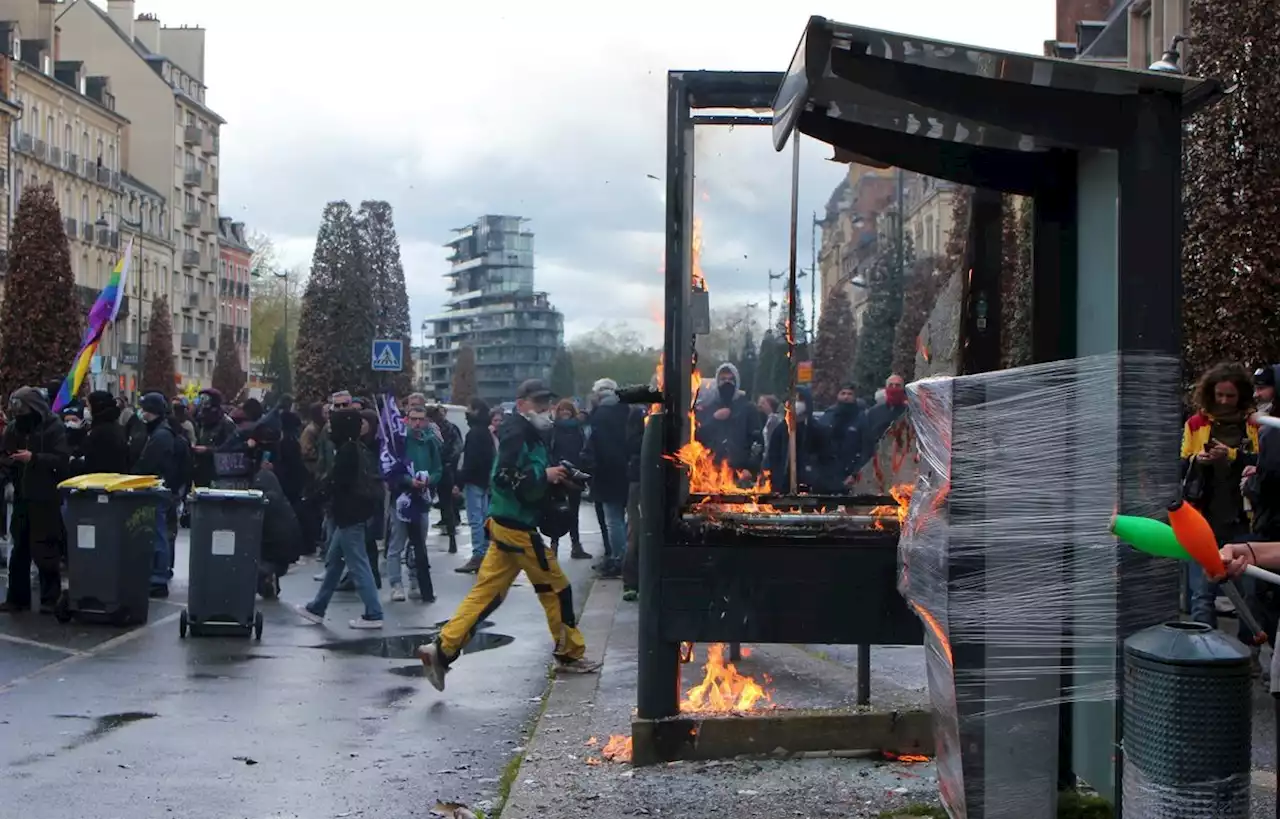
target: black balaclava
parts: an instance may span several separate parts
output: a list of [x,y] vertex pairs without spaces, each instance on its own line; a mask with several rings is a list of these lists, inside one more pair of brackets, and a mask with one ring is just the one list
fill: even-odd
[[113,424],[118,423],[120,415],[120,409],[112,395],[105,391],[94,391],[89,394],[87,401],[91,416],[91,423],[95,425],[102,424]]
[[[730,363],[724,363],[716,371],[717,385],[717,393],[723,405],[730,406],[736,396],[739,385],[739,375],[736,367]],[[732,376],[732,381],[719,381],[720,377],[723,372],[729,372]]]
[[221,392],[213,388],[200,391],[200,395],[204,397],[205,402],[199,411],[198,420],[201,425],[207,427],[214,427],[221,423],[225,413],[223,407],[223,398]]
[[359,437],[361,420],[360,410],[341,409],[332,411],[329,416],[330,438],[337,447],[348,442],[357,441]]
[[10,400],[10,410],[14,418],[14,422],[20,432],[24,434],[30,434],[37,430],[50,413],[48,402],[40,388],[28,387],[22,387],[13,393]]

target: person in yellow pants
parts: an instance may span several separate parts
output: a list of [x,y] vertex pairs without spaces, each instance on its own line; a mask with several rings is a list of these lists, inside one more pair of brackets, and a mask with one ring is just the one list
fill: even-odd
[[515,412],[505,417],[498,431],[498,454],[493,468],[492,493],[487,528],[490,544],[478,571],[476,583],[434,641],[417,649],[427,680],[438,690],[443,691],[446,673],[480,623],[501,605],[510,587],[522,570],[528,577],[543,608],[554,643],[553,654],[560,673],[593,673],[600,665],[585,659],[586,642],[577,627],[570,583],[536,529],[549,485],[567,480],[567,471],[561,466],[551,466],[543,432],[552,426],[550,408],[554,396],[539,379],[531,379],[518,386]]

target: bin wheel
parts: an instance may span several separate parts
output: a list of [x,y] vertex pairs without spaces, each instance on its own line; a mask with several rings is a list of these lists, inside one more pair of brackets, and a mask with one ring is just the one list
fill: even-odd
[[263,615],[260,611],[255,613],[254,623],[253,628],[255,640],[261,640],[263,631],[264,621]]
[[54,614],[57,621],[62,624],[68,623],[72,618],[70,607],[69,595],[65,592],[62,592],[55,603]]
[[187,611],[185,609],[181,611],[179,621],[179,632],[180,638],[185,639],[188,631],[189,623]]

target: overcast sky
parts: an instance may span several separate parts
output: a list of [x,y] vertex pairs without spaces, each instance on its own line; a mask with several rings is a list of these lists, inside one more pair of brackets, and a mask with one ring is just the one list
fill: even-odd
[[[447,264],[442,242],[483,212],[527,216],[536,235],[536,283],[564,313],[569,338],[607,322],[626,321],[655,343],[659,338],[663,213],[664,173],[665,79],[668,69],[785,70],[810,13],[845,22],[998,48],[1039,53],[1054,31],[1054,0],[896,0],[888,3],[819,1],[787,11],[787,3],[652,0],[620,6],[577,0],[494,0],[479,4],[402,0],[332,5],[309,0],[138,0],[137,11],[157,13],[164,25],[197,24],[206,28],[208,103],[228,121],[222,132],[221,206],[225,214],[271,236],[287,263],[308,266],[321,210],[328,200],[387,199],[394,207],[416,330],[423,317],[442,309]],[[767,269],[785,266],[788,246],[789,154],[775,154],[765,128],[703,129],[698,137],[699,208],[704,220],[704,261],[714,305],[755,299],[763,312]],[[824,160],[830,150],[807,140],[802,172],[800,265],[809,266],[809,218],[823,207],[843,168]]]

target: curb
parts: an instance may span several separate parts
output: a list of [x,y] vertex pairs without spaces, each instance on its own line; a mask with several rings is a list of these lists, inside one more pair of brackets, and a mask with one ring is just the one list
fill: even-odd
[[[555,676],[550,680],[549,689],[538,717],[531,729],[520,766],[516,772],[511,789],[498,812],[502,819],[545,819],[545,810],[533,803],[532,790],[525,784],[524,773],[529,759],[538,757],[548,735],[541,730],[544,722],[555,715],[578,714],[593,708],[600,679],[600,674]],[[586,658],[597,663],[603,661],[622,591],[622,583],[618,580],[596,578],[579,618],[579,627],[587,644]]]

